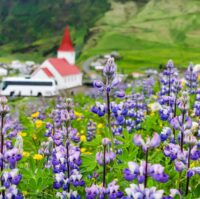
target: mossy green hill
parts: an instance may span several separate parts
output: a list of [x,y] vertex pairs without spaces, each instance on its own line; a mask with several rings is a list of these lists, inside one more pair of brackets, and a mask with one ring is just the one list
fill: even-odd
[[[91,56],[106,53],[113,51],[117,51],[124,57],[119,62],[120,67],[125,68],[127,72],[144,69],[152,67],[157,67],[161,64],[164,64],[169,58],[173,59],[178,66],[185,66],[191,61],[198,64],[200,61],[200,1],[196,0],[151,0],[141,3],[141,1],[119,0],[106,1],[97,1],[91,5],[92,0],[87,2],[89,7],[83,5],[81,0],[77,1],[73,8],[77,13],[72,13],[68,7],[62,8],[63,12],[61,17],[64,17],[65,10],[71,18],[62,19],[59,29],[55,28],[59,20],[57,18],[59,15],[53,18],[52,27],[43,25],[43,32],[37,34],[37,37],[30,42],[25,41],[23,45],[18,41],[18,46],[14,48],[11,41],[7,41],[1,45],[0,50],[1,59],[16,57],[24,59],[24,54],[14,50],[25,46],[26,58],[41,61],[44,57],[53,55],[60,40],[65,22],[71,25],[72,29],[72,33],[78,52],[78,61],[80,64],[86,59]],[[30,23],[28,27],[32,29],[33,32],[40,29],[37,25],[37,19],[34,25]],[[44,17],[44,21],[52,18],[48,13]],[[56,5],[52,2],[48,1],[51,5],[53,10]],[[80,18],[84,17],[87,19],[76,19],[75,15]],[[101,8],[96,2],[101,2]],[[48,5],[47,1],[43,6]],[[23,40],[22,34],[20,39]],[[92,18],[93,14],[96,18]],[[56,11],[59,12],[59,7]],[[95,13],[94,8],[97,9]],[[89,17],[84,16],[89,15]]]

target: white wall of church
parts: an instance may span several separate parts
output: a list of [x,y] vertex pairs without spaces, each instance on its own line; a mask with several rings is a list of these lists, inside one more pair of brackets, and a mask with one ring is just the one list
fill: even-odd
[[72,52],[58,51],[57,53],[57,57],[60,58],[64,58],[71,64],[75,64],[75,53],[73,50]]
[[38,71],[34,72],[34,74],[32,76],[33,79],[45,79],[49,78],[43,70],[39,69]]

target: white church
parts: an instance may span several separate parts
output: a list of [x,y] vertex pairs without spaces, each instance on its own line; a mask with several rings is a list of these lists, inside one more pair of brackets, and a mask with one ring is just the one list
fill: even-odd
[[82,85],[82,74],[80,70],[75,64],[75,50],[72,43],[70,36],[70,32],[68,27],[66,27],[62,41],[60,46],[57,52],[57,58],[50,58],[44,61],[36,71],[34,71],[31,77],[31,78],[40,79],[46,79],[48,78],[56,80],[58,89],[60,90],[63,89],[71,88]]

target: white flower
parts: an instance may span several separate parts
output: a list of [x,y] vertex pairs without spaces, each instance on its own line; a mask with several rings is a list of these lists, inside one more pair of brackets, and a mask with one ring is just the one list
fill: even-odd
[[155,103],[152,103],[148,105],[150,108],[152,112],[160,111],[159,110],[163,107],[157,102],[153,102]]

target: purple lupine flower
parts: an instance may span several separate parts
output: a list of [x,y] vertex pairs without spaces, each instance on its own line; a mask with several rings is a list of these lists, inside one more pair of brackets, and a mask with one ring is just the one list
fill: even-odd
[[79,199],[80,197],[77,192],[72,191],[71,184],[74,187],[80,186],[84,186],[84,182],[81,175],[79,166],[80,166],[82,162],[80,156],[80,148],[75,144],[80,142],[80,138],[76,129],[72,127],[71,121],[75,119],[75,116],[73,108],[74,107],[73,103],[71,99],[67,99],[56,105],[56,109],[51,112],[50,117],[53,121],[51,123],[47,123],[46,126],[47,130],[45,134],[48,138],[48,140],[42,143],[39,152],[47,156],[48,161],[45,165],[47,168],[52,167],[54,174],[54,180],[53,187],[58,190],[57,197],[75,199]]
[[66,199],[64,198],[69,199],[81,199],[81,197],[78,193],[77,191],[73,191],[67,192],[68,191],[64,191],[62,192],[57,192],[56,197],[57,197],[61,199]]
[[116,97],[120,98],[121,99],[125,97],[125,92],[122,90],[118,91],[115,92]]
[[58,173],[56,173],[54,179],[54,184],[53,185],[54,189],[58,189],[62,187],[64,183],[65,178],[65,174],[62,172]]
[[113,58],[109,58],[107,61],[106,65],[103,70],[103,72],[104,76],[108,78],[109,79],[111,79],[115,77],[116,73],[117,66],[116,68],[116,66]]
[[105,89],[104,88],[104,83],[101,81],[97,80],[93,82],[93,86],[98,89],[101,90]]
[[170,119],[171,115],[172,115],[172,111],[170,107],[166,106],[162,106],[162,107],[159,111],[159,113],[161,120],[166,121],[169,119]]
[[102,140],[102,144],[103,146],[107,146],[111,144],[111,142],[109,138],[103,138]]
[[[115,159],[116,155],[113,151],[107,151],[105,154],[106,158],[105,159],[105,163],[108,164],[110,163]],[[96,159],[98,163],[98,164],[102,166],[104,162],[103,161],[104,156],[103,152],[98,152],[96,155]]]
[[127,195],[128,196],[124,198],[126,199],[139,198],[149,198],[149,199],[151,198],[162,199],[164,192],[163,190],[156,190],[156,187],[146,188],[141,184],[139,185],[134,184],[130,184],[130,187],[125,189],[125,191]]
[[12,185],[8,188],[7,188],[5,192],[6,198],[10,198],[23,199],[23,195],[19,192],[16,185]]
[[76,187],[79,186],[84,186],[85,184],[85,183],[82,179],[82,175],[80,173],[77,169],[73,169],[71,172],[70,179],[69,179],[71,184]]
[[[191,147],[191,158],[190,156],[191,160],[199,160],[200,158],[200,151],[197,146],[197,145],[193,146],[189,146]],[[193,144],[196,142],[191,143]]]
[[[8,117],[7,114],[9,112],[9,108],[7,104],[7,100],[4,96],[0,96],[0,107],[1,127],[1,144],[0,142],[1,147],[0,156],[1,176],[1,179],[2,187],[6,189],[1,191],[0,197],[3,198],[23,198],[23,197],[17,188],[17,185],[20,183],[22,176],[16,167],[18,161],[20,161],[22,157],[22,154],[21,156],[23,146],[22,139],[20,135],[18,135],[18,132],[22,130],[21,126],[17,121],[12,119],[12,117]],[[15,144],[13,144],[14,142],[15,140]]]
[[96,114],[100,117],[104,116],[106,112],[106,108],[105,104],[102,104],[98,102],[96,102],[96,105],[91,108],[91,111]]
[[139,146],[144,150],[142,151],[147,151],[149,149],[155,148],[159,146],[161,141],[160,136],[156,133],[155,132],[151,140],[150,137],[147,137],[146,140],[146,144],[145,142],[141,136],[142,135],[136,134],[134,136],[133,141],[135,145]]
[[143,183],[145,179],[145,175],[147,176],[151,176],[155,181],[165,183],[168,179],[168,175],[164,173],[164,168],[162,165],[158,164],[150,165],[152,164],[148,163],[147,170],[147,175],[146,172],[146,165],[145,161],[141,161],[140,165],[134,162],[129,162],[128,164],[128,168],[127,168],[123,170],[124,176],[124,177],[127,181],[131,181],[135,179],[137,179],[139,184],[141,184]]
[[184,142],[189,145],[193,146],[197,144],[197,140],[195,136],[191,134],[193,133],[189,132],[188,134],[185,134],[184,138]]
[[200,116],[200,90],[199,88],[196,92],[196,97],[195,102],[193,108],[194,108],[194,112],[195,116]]
[[189,178],[190,178],[195,175],[197,174],[200,175],[200,167],[194,167],[189,169],[188,168],[187,175]]
[[186,165],[181,161],[175,160],[175,168],[177,172],[180,172],[186,169]]
[[178,99],[177,103],[178,107],[182,112],[186,112],[189,108],[189,97],[188,92],[182,92],[182,94],[180,98]]
[[180,146],[172,143],[171,143],[167,145],[166,145],[164,149],[164,151],[163,151],[165,156],[170,158],[172,161],[176,159],[180,150]]
[[86,194],[86,199],[96,199],[99,193],[99,190],[97,186],[93,184],[91,187],[87,187],[85,188]]
[[96,123],[92,122],[94,121],[89,121],[87,125],[87,141],[91,141],[92,139],[96,137]]
[[181,116],[177,116],[170,121],[170,125],[176,130],[179,130],[183,132],[188,129],[191,129],[192,125],[192,119],[189,117],[188,116],[184,118],[184,122],[183,119],[183,115],[179,115]]
[[135,179],[136,179],[140,172],[139,169],[139,165],[137,163],[133,162],[128,162],[128,168],[127,168],[123,170],[124,176],[124,177],[127,181],[131,181]]
[[109,199],[113,199],[122,198],[123,196],[123,192],[119,190],[119,185],[116,184],[117,181],[116,180],[112,181],[112,182],[108,184],[108,186],[106,190],[106,195],[107,195]]
[[159,182],[166,183],[164,182],[168,181],[168,177],[169,178],[167,174],[164,173],[164,167],[159,164],[155,164],[151,166],[150,169],[150,174],[153,179]]
[[10,110],[8,105],[7,104],[7,98],[4,96],[0,96],[0,113],[1,117],[4,117]]
[[197,84],[197,75],[193,68],[193,64],[191,62],[190,65],[188,67],[187,71],[185,73],[186,85],[188,88],[188,90],[190,94],[194,94],[196,90]]
[[166,69],[164,70],[162,75],[161,76],[160,81],[162,86],[161,89],[160,95],[163,96],[168,95],[166,96],[171,96],[174,90],[174,86],[176,82],[177,76],[177,71],[172,60],[169,60],[167,64],[166,65]]
[[150,96],[153,94],[153,87],[155,83],[154,79],[152,77],[148,77],[150,78],[144,80],[143,83],[143,87],[144,93],[147,94],[145,95],[149,97]]
[[168,139],[172,132],[172,130],[168,127],[164,127],[162,130],[162,132],[160,134],[161,141],[164,141]]

